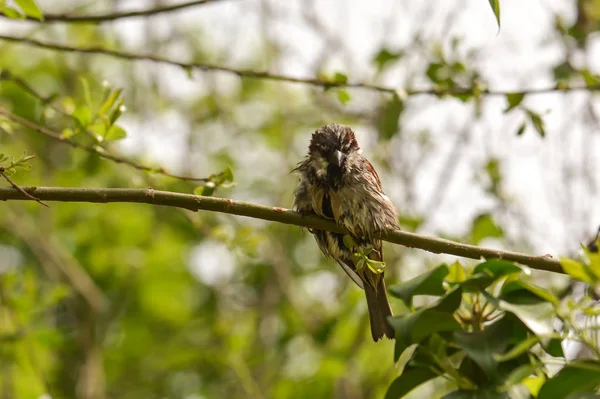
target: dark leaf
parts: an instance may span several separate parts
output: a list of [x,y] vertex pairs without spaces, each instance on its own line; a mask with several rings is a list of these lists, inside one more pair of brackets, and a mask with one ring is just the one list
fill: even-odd
[[575,393],[582,393],[594,391],[597,385],[600,384],[600,363],[591,361],[578,361],[567,365],[556,375],[552,378],[547,380],[541,388],[536,399],[561,399],[566,398]]
[[440,265],[434,269],[424,273],[412,279],[402,283],[394,285],[389,288],[389,292],[394,296],[403,300],[407,304],[411,304],[413,295],[442,295],[446,292],[443,287],[443,282],[445,277],[448,273],[448,265]]
[[412,368],[404,371],[404,373],[394,380],[386,392],[385,399],[392,399],[401,398],[418,386],[433,378],[437,377],[437,374],[428,369],[422,368]]
[[533,126],[541,137],[545,137],[545,129],[543,120],[539,114],[535,112],[528,109],[527,108],[526,113]]
[[508,103],[508,107],[504,110],[505,113],[519,106],[524,98],[525,97],[525,93],[521,92],[513,92],[515,93],[510,93],[506,94],[506,98]]
[[381,71],[388,66],[394,62],[399,60],[403,56],[403,52],[391,52],[385,48],[380,50],[374,58],[373,61],[376,64],[378,71]]

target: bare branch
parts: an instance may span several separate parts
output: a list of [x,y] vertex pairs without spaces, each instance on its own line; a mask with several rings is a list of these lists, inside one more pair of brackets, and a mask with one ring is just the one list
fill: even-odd
[[[40,187],[24,187],[23,189],[30,194],[47,201],[104,203],[116,202],[143,203],[175,207],[196,211],[203,210],[243,216],[299,226],[342,233],[347,232],[332,221],[313,216],[304,216],[286,208],[270,207],[223,198],[197,196],[173,192],[159,191],[151,189],[99,188],[95,189]],[[430,252],[449,254],[472,259],[497,258],[517,262],[535,269],[563,273],[560,263],[550,255],[538,256],[479,247],[438,238],[397,230],[390,230],[380,235],[383,240],[408,247],[422,249]],[[11,187],[0,187],[0,200],[30,200],[27,196]]]
[[142,54],[113,50],[100,47],[77,47],[55,43],[50,43],[28,38],[0,35],[0,40],[8,41],[56,51],[87,54],[98,54],[131,61],[138,60],[143,60],[175,66],[188,70],[196,70],[221,72],[235,75],[241,78],[251,78],[308,85],[326,89],[333,88],[356,88],[403,96],[429,95],[442,96],[448,95],[453,96],[466,95],[503,96],[516,92],[528,94],[543,94],[553,92],[600,91],[600,85],[576,85],[570,86],[564,83],[542,88],[535,88],[511,90],[490,90],[483,85],[468,87],[457,87],[449,89],[443,89],[436,87],[417,89],[394,88],[380,85],[361,82],[349,82],[331,81],[318,78],[305,78],[276,74],[265,71],[260,71],[245,69],[240,69],[224,66],[205,63],[189,62],[180,62],[149,54]]
[[20,125],[30,129],[38,133],[42,134],[69,145],[74,148],[78,148],[114,162],[128,165],[138,170],[161,174],[170,177],[186,181],[202,182],[206,182],[210,180],[209,178],[202,178],[187,176],[182,176],[169,173],[161,168],[157,168],[141,165],[125,158],[109,154],[95,147],[82,144],[64,137],[60,133],[56,132],[23,118],[11,113],[2,107],[0,107],[0,114],[12,121]]
[[35,201],[46,207],[49,207],[49,205],[32,195],[26,192],[9,177],[5,172],[5,168],[0,166],[0,176],[4,178],[12,187],[19,191],[24,195],[30,199]]
[[[45,13],[42,21],[28,16],[25,20],[40,23],[59,23],[63,22],[70,23],[99,23],[113,21],[121,19],[140,17],[144,17],[172,12],[196,6],[205,5],[211,3],[215,3],[224,0],[194,0],[176,4],[153,8],[151,9],[111,13],[95,15],[83,15],[61,14],[55,14]],[[0,17],[8,18],[4,15],[0,14]],[[12,20],[19,21],[17,18]]]

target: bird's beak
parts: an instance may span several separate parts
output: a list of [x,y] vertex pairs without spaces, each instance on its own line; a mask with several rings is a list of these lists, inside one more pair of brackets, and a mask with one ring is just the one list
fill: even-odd
[[337,166],[337,167],[341,167],[344,160],[346,156],[340,151],[339,150],[335,150],[331,155],[329,159],[329,162]]

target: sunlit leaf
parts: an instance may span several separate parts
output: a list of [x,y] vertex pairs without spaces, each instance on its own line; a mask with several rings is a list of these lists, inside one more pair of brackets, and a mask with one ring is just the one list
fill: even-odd
[[26,15],[37,19],[43,22],[43,15],[41,10],[34,0],[14,0],[15,2],[21,9]]
[[497,22],[499,29],[501,25],[500,18],[500,7],[499,0],[488,0],[494,14],[497,21]]
[[523,100],[525,96],[525,93],[521,92],[513,92],[515,93],[510,93],[506,94],[506,98],[508,103],[508,107],[504,110],[505,113],[510,111],[515,108],[519,106]]
[[112,125],[106,134],[105,139],[105,140],[110,141],[115,141],[120,140],[127,137],[127,134],[125,130],[121,127],[117,125],[113,125],[113,127]]
[[560,263],[563,270],[566,273],[574,279],[582,281],[591,284],[594,282],[594,277],[588,273],[584,265],[577,261],[567,258],[561,258]]

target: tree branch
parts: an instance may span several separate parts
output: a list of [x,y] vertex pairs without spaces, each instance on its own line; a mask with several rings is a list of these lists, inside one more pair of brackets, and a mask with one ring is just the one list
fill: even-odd
[[98,156],[112,161],[116,163],[125,164],[138,170],[161,174],[165,176],[186,181],[203,182],[208,182],[211,178],[203,178],[188,176],[182,176],[169,173],[162,168],[156,168],[138,164],[128,159],[110,154],[101,150],[96,147],[82,144],[64,137],[60,134],[21,117],[11,113],[7,110],[0,106],[0,115],[4,116],[10,120],[22,126],[49,137],[62,142],[76,148],[98,155]]
[[[343,233],[347,233],[332,221],[313,216],[305,217],[289,209],[259,205],[223,198],[197,196],[173,192],[159,191],[151,189],[99,188],[95,189],[40,187],[21,187],[28,193],[46,201],[104,203],[116,202],[143,203],[175,207],[196,211],[203,210],[243,216],[299,226]],[[535,269],[563,273],[560,263],[549,255],[538,256],[479,247],[403,231],[396,230],[383,233],[380,237],[386,241],[408,247],[422,249],[430,252],[449,254],[472,259],[497,258],[517,262]],[[30,200],[27,196],[11,187],[0,187],[0,200]]]
[[316,78],[302,78],[270,73],[271,72],[245,69],[240,69],[224,66],[205,63],[189,62],[180,62],[149,54],[142,54],[113,50],[100,47],[77,47],[55,43],[50,43],[28,38],[0,35],[0,40],[14,42],[55,51],[89,54],[98,54],[131,61],[142,60],[180,67],[187,70],[216,71],[235,75],[241,78],[251,78],[308,85],[326,89],[333,88],[357,88],[391,94],[396,94],[401,97],[421,95],[451,96],[466,95],[501,96],[517,92],[528,94],[543,94],[553,92],[592,91],[600,91],[600,85],[576,85],[570,86],[564,83],[546,87],[514,90],[491,90],[483,86],[463,87],[457,87],[449,89],[442,89],[438,87],[419,89],[394,88],[380,85],[361,82],[347,82],[333,81]]
[[[176,11],[191,7],[217,2],[222,0],[195,0],[181,3],[143,10],[110,13],[97,15],[83,15],[61,14],[44,14],[43,21],[30,17],[26,17],[27,21],[42,23],[55,23],[59,22],[76,23],[98,23],[118,20],[127,18],[144,17]],[[0,14],[1,17],[8,18],[4,15]]]

